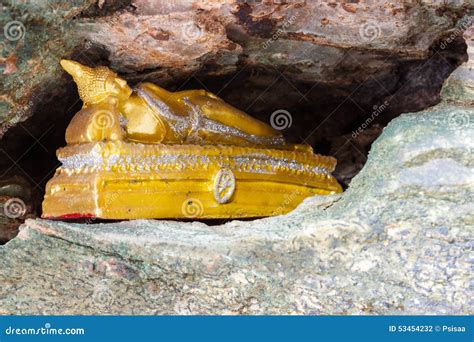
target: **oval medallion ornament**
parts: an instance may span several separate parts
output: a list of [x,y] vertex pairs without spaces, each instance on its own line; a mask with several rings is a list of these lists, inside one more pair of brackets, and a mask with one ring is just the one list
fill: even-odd
[[221,169],[216,175],[214,182],[214,197],[217,202],[221,204],[227,203],[233,195],[235,188],[235,177],[233,173],[230,169]]

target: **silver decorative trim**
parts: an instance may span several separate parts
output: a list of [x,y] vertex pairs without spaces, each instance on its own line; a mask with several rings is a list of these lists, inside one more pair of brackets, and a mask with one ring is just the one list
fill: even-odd
[[107,157],[102,157],[97,151],[93,150],[87,153],[78,154],[67,157],[59,157],[63,169],[74,171],[75,170],[88,171],[109,171],[122,172],[132,171],[145,172],[170,168],[177,170],[207,168],[210,164],[214,163],[224,168],[232,169],[233,171],[260,174],[273,174],[279,171],[289,171],[296,174],[300,173],[329,175],[331,173],[325,167],[306,164],[287,158],[281,158],[252,154],[233,156],[218,155],[212,156],[201,156],[193,154],[147,155],[149,156],[131,155],[126,155],[122,156],[114,153],[109,154]]

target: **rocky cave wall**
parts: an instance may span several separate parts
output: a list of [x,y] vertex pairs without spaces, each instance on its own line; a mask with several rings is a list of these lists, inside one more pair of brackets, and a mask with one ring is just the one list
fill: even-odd
[[206,88],[235,106],[269,123],[272,114],[278,111],[287,119],[281,122],[283,132],[290,141],[310,143],[317,152],[335,156],[338,160],[336,176],[346,188],[364,164],[371,144],[390,120],[404,112],[417,111],[438,103],[442,83],[456,67],[467,60],[466,47],[462,34],[471,23],[469,2],[451,1],[354,1],[349,3],[332,1],[149,1],[142,0],[112,1],[20,1],[2,0],[1,24],[4,29],[0,63],[0,132],[1,136],[0,183],[2,200],[21,197],[26,204],[26,214],[16,219],[1,217],[5,241],[15,234],[17,225],[26,217],[38,215],[44,186],[58,165],[54,150],[64,145],[64,133],[68,123],[81,106],[74,83],[59,68],[58,59],[67,57],[89,65],[108,65],[122,75],[133,85],[146,80],[174,90]]

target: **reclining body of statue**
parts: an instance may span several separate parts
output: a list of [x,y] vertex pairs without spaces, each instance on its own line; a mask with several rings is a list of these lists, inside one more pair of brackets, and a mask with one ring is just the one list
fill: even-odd
[[66,71],[71,74],[78,85],[80,96],[84,104],[83,110],[77,114],[66,132],[66,140],[68,144],[107,140],[119,140],[126,136],[129,141],[146,143],[183,144],[218,144],[248,146],[275,147],[283,148],[286,144],[282,135],[271,127],[231,106],[213,94],[202,90],[192,90],[173,93],[151,83],[141,83],[134,92],[124,80],[118,77],[116,73],[105,67],[93,69],[73,61],[62,60],[61,64]]
[[84,106],[72,119],[66,131],[67,146],[57,151],[63,165],[48,183],[43,208],[43,216],[52,218],[93,217],[116,219],[141,218],[221,218],[267,216],[288,212],[306,197],[315,194],[329,194],[342,191],[339,184],[329,173],[336,167],[334,158],[314,155],[310,146],[288,144],[279,132],[226,103],[213,94],[202,90],[189,90],[172,93],[151,83],[142,83],[133,90],[117,74],[106,67],[91,68],[69,60],[61,60],[61,66],[74,77]]

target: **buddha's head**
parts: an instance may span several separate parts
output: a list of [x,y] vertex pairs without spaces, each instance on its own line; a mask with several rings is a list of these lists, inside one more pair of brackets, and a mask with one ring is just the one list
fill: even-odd
[[120,101],[124,101],[129,98],[133,90],[128,86],[126,81],[120,78],[115,72],[104,66],[93,68],[88,67],[74,61],[62,59],[60,63],[64,70],[70,74],[73,78],[78,87],[80,97],[86,106],[92,104],[100,102],[110,96],[116,97]]

